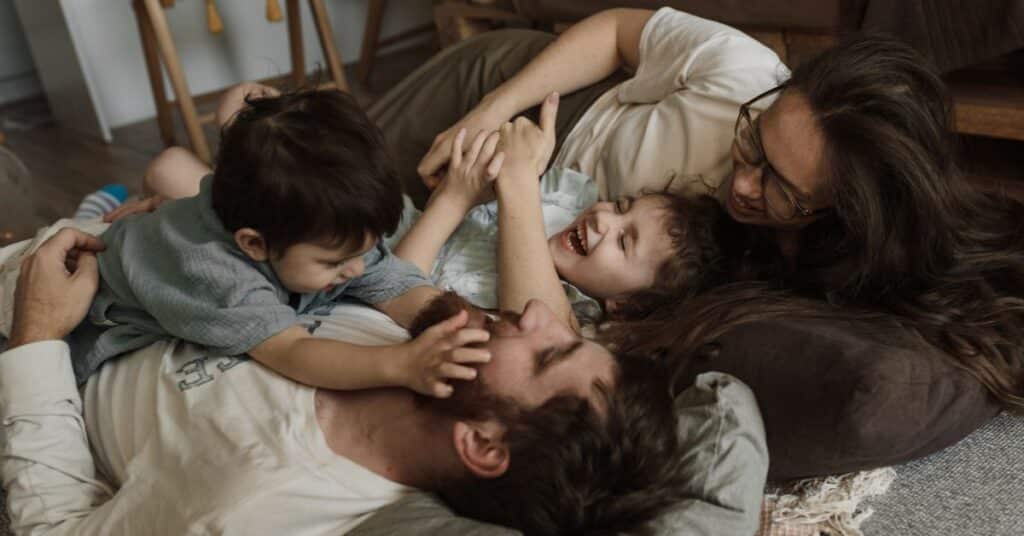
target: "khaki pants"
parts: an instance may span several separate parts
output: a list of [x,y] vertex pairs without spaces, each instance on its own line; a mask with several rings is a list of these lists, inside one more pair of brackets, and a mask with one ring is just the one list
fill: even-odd
[[[429,149],[435,136],[454,124],[475,107],[484,96],[517,73],[555,39],[553,34],[529,30],[504,30],[481,34],[442,51],[398,84],[371,107],[369,115],[383,131],[386,141],[396,157],[396,166],[406,191],[418,206],[422,207],[429,193],[416,172],[417,165]],[[556,126],[556,156],[565,137],[594,101],[608,89],[627,78],[626,73],[618,72],[598,83],[561,97]],[[540,107],[533,107],[521,114],[537,122]]]

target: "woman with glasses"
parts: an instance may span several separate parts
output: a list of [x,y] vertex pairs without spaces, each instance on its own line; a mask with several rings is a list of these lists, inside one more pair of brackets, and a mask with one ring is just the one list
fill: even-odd
[[[460,131],[494,130],[519,113],[534,114],[532,108],[553,90],[564,95],[557,123],[558,137],[552,166],[574,168],[595,178],[603,200],[671,184],[690,196],[713,191],[725,210],[742,225],[731,243],[737,278],[770,280],[806,296],[862,310],[890,313],[952,356],[1008,407],[1024,408],[1024,211],[1018,202],[974,190],[956,169],[950,98],[935,68],[907,46],[884,37],[850,41],[802,65],[790,75],[774,53],[735,29],[666,8],[656,11],[620,9],[601,12],[574,25],[557,39],[534,31],[490,32],[444,51],[382,98],[371,112],[398,153],[400,171],[433,187],[445,169],[454,137]],[[429,192],[415,179],[406,186],[421,201]]]

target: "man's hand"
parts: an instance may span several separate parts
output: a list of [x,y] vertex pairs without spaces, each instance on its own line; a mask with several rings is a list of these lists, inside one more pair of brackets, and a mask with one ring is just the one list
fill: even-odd
[[98,238],[75,229],[65,228],[43,243],[36,252],[23,261],[15,292],[14,315],[9,349],[33,342],[63,338],[75,328],[85,317],[98,287],[99,275],[95,253],[103,250],[105,246]]
[[554,150],[555,142],[555,127],[559,98],[558,93],[552,93],[544,100],[540,112],[540,126],[521,116],[514,121],[506,123],[500,127],[501,140],[498,148],[499,154],[505,154],[500,177],[514,176],[518,180],[529,176],[533,184],[545,170]]
[[496,132],[481,131],[472,142],[468,150],[464,150],[466,131],[462,130],[457,134],[452,146],[451,157],[446,175],[431,198],[431,202],[443,198],[450,200],[463,212],[467,212],[474,206],[494,200],[493,182],[501,168],[503,156],[494,154],[500,135]]
[[398,364],[401,368],[399,374],[402,379],[401,384],[419,393],[440,398],[446,398],[452,395],[453,388],[447,381],[451,379],[472,380],[476,378],[477,372],[475,368],[465,365],[484,363],[490,361],[490,351],[483,348],[469,348],[464,346],[469,344],[486,342],[491,335],[484,329],[465,328],[469,319],[468,313],[464,310],[457,314],[427,329],[415,339],[404,344],[406,351]]

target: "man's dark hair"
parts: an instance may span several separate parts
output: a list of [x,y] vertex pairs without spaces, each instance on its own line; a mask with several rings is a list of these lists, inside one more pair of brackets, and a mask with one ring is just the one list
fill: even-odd
[[246,105],[224,129],[216,161],[212,189],[213,209],[229,232],[248,227],[260,232],[271,251],[281,255],[288,247],[301,242],[313,242],[328,246],[362,244],[367,234],[378,237],[395,231],[402,213],[401,187],[381,133],[350,95],[336,90],[303,90],[265,98],[246,98]]
[[[475,420],[495,417],[507,427],[505,438],[510,451],[510,468],[501,476],[490,479],[467,475],[438,482],[434,489],[457,514],[518,529],[529,535],[564,534],[614,534],[643,532],[644,525],[688,497],[684,466],[687,462],[677,430],[673,389],[665,361],[636,357],[620,360],[615,385],[603,393],[603,411],[598,411],[587,399],[574,395],[556,395],[537,408],[523,408],[520,403],[489,393],[483,381],[460,383],[451,399],[432,399],[426,402],[453,418]],[[461,307],[472,307],[450,294],[426,307],[412,333],[429,326],[427,320],[446,319]]]

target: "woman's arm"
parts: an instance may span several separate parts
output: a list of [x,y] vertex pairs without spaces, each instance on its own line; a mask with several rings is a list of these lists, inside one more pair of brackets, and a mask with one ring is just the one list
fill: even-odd
[[546,166],[554,147],[554,128],[558,97],[555,93],[545,100],[540,113],[541,129],[523,117],[501,127],[502,149],[506,157],[495,186],[499,206],[498,227],[499,306],[503,310],[522,311],[530,299],[539,299],[545,302],[559,319],[579,332],[578,322],[562,286],[549,250],[544,226],[538,177]]
[[518,73],[486,96],[478,106],[452,127],[438,135],[433,145],[421,162],[418,171],[429,187],[437,186],[436,173],[449,161],[452,142],[459,131],[465,127],[470,138],[482,130],[494,130],[515,115],[540,102],[547,95],[553,92],[568,93],[600,81],[621,67],[635,69],[638,63],[640,35],[654,11],[620,8],[600,12],[572,26],[553,43]]

